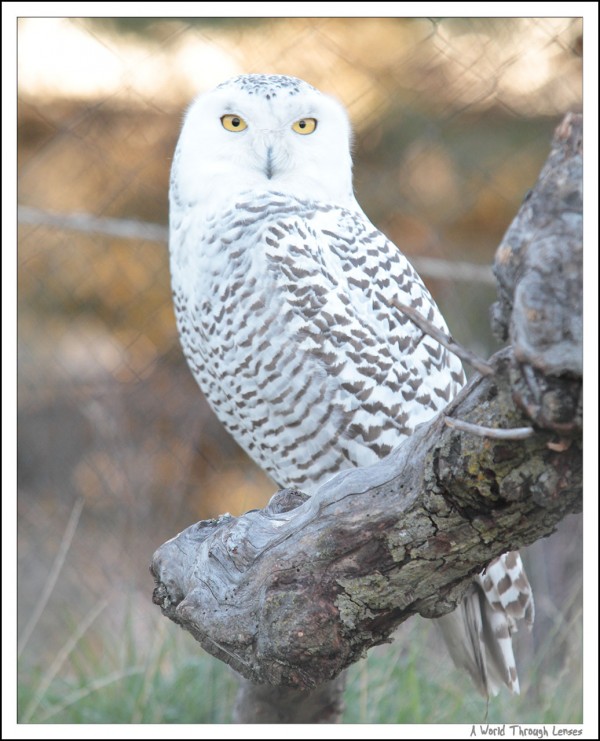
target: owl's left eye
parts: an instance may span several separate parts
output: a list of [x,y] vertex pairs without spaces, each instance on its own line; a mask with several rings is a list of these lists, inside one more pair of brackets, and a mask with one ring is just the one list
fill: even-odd
[[317,120],[313,118],[304,118],[299,120],[292,124],[292,129],[297,133],[304,135],[310,134],[314,132],[317,126]]
[[242,131],[246,129],[247,125],[244,119],[238,115],[232,114],[228,114],[221,117],[221,122],[224,128],[229,131],[236,132]]

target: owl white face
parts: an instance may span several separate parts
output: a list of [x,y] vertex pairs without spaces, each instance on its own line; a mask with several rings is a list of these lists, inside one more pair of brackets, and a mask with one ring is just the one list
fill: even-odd
[[200,208],[217,208],[243,192],[276,191],[309,200],[322,200],[347,206],[355,203],[352,188],[350,145],[350,127],[345,110],[339,103],[296,78],[271,75],[245,75],[222,84],[214,90],[197,97],[187,113],[179,141],[173,181],[177,183],[176,197],[179,203],[189,203]]

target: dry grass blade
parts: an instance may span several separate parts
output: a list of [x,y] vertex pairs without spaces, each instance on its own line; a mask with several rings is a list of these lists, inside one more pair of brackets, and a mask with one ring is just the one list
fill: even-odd
[[58,673],[65,662],[80,639],[99,615],[105,608],[108,604],[108,600],[103,600],[83,619],[78,628],[70,637],[58,653],[42,679],[31,701],[26,709],[20,722],[25,723],[31,722],[34,714],[43,699],[45,694],[53,679]]
[[18,645],[18,657],[20,657],[32,634],[40,618],[53,591],[59,575],[63,566],[74,536],[85,501],[81,498],[75,502],[61,541],[60,547],[53,564],[44,589],[23,632],[21,639]]

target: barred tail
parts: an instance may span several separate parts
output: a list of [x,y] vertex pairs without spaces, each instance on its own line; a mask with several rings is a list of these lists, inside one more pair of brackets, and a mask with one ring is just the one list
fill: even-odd
[[518,552],[511,552],[492,561],[470,586],[462,602],[455,611],[436,620],[455,664],[469,673],[477,689],[484,697],[495,696],[503,684],[518,695],[520,690],[511,636],[517,631],[517,621],[523,619],[531,628],[534,618],[534,605],[531,590]]

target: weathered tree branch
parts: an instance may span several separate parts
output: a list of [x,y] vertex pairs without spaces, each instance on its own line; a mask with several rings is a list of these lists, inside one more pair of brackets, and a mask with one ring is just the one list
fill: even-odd
[[538,181],[499,248],[496,266],[501,296],[494,315],[495,325],[512,343],[491,359],[494,375],[475,376],[444,414],[483,427],[508,428],[534,427],[535,434],[523,440],[488,439],[445,424],[443,413],[419,428],[410,439],[375,466],[341,472],[310,498],[290,489],[278,492],[264,509],[195,524],[157,550],[151,567],[156,581],[154,600],[168,617],[192,633],[204,648],[254,682],[307,689],[332,679],[374,645],[386,641],[395,626],[415,613],[434,618],[454,609],[472,578],[494,557],[548,535],[565,515],[581,509],[581,236],[581,118],[570,115],[558,129],[552,153]]
[[492,328],[501,340],[509,339],[513,350],[511,365],[511,382],[516,403],[541,427],[572,434],[582,428],[581,382],[583,371],[582,337],[583,285],[582,190],[582,115],[568,114],[556,130],[551,153],[534,188],[530,191],[497,250],[494,269],[498,284],[499,301],[492,307]]

